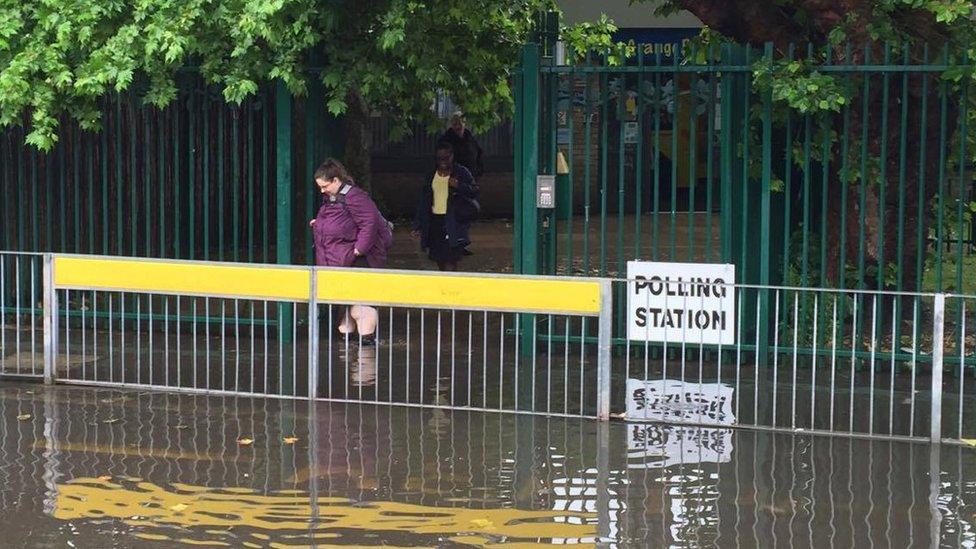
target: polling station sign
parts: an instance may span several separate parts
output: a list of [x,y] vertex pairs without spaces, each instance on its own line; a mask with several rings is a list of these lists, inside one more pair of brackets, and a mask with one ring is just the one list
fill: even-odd
[[735,266],[730,264],[710,264],[632,261],[628,263],[628,338],[633,341],[733,345],[735,341],[736,296],[733,286],[735,282]]

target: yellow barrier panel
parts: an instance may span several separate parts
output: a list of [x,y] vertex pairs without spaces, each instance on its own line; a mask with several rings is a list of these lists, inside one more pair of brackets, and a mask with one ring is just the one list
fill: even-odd
[[[484,276],[452,274],[436,275],[391,271],[325,269],[318,272],[317,301],[324,303],[365,303],[379,305],[595,316],[600,312],[600,282],[591,280]],[[226,297],[248,299],[263,299],[308,302],[310,272],[306,269],[269,266],[56,255],[54,261],[54,283],[57,288]]]
[[385,271],[353,271],[328,269],[318,271],[317,300],[321,302],[357,303],[452,309],[482,310],[580,315],[597,315],[600,310],[600,284],[596,281],[566,278],[562,280],[513,277],[491,277],[471,275],[427,275]]
[[225,297],[295,301],[308,301],[309,295],[310,275],[307,269],[256,266],[208,264],[188,262],[79,257],[75,256],[54,256],[54,285],[59,288],[192,295],[221,296]]

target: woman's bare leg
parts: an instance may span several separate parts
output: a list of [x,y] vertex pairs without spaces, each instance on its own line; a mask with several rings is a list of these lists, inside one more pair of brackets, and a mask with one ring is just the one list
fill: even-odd
[[350,315],[350,308],[344,308],[343,318],[338,327],[339,332],[342,334],[350,334],[356,331],[356,327],[353,320]]
[[378,322],[378,312],[375,308],[368,306],[355,305],[350,308],[350,316],[355,320],[355,324],[359,334],[364,337],[374,335]]

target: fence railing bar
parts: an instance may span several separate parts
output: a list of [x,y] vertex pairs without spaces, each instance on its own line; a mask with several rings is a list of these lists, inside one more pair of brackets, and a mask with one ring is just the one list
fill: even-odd
[[[716,288],[739,288],[745,290],[770,290],[786,292],[802,292],[816,294],[823,294],[827,293],[841,295],[864,296],[880,295],[886,296],[921,297],[933,297],[938,294],[931,292],[916,292],[892,290],[829,288],[789,285],[765,285],[745,283],[722,283],[712,282],[711,285]],[[667,284],[675,286],[692,286],[698,284],[698,281],[681,280],[670,280]],[[638,281],[619,277],[606,277],[614,283],[633,283]],[[976,299],[976,295],[968,296],[948,293],[944,295],[955,297],[967,297]]]
[[960,336],[959,389],[958,418],[959,425],[957,438],[961,440],[963,437],[964,413],[965,389],[965,381],[966,377],[965,364],[966,338],[966,300],[960,300],[960,326],[959,330]]
[[[755,337],[754,368],[754,410],[753,421],[757,426],[760,422],[759,417],[759,382],[760,360],[760,330],[755,330]],[[757,294],[756,301],[756,321],[755,326],[758,326],[761,318],[762,300]]]
[[[612,363],[611,348],[611,335],[613,318],[612,299],[612,283],[604,280],[601,284],[601,306],[598,329],[600,339],[597,364],[598,369],[597,382],[597,417],[602,420],[609,419],[610,408],[611,372]],[[581,399],[581,416],[583,411]]]
[[[818,356],[814,354],[812,360],[811,370],[810,407],[810,429],[816,428],[816,396],[817,378]],[[813,340],[814,346],[819,346],[820,342],[818,335],[818,329],[820,325],[819,316],[819,295],[814,295],[813,312],[814,319],[813,324]]]
[[898,328],[897,323],[897,319],[900,309],[900,303],[896,300],[892,307],[891,328],[891,341],[892,355],[890,364],[889,381],[889,434],[893,434],[894,418],[895,373],[896,367],[895,355],[894,350],[898,344],[897,337]]
[[[319,366],[319,337],[320,333],[319,324],[318,287],[318,280],[317,271],[314,267],[310,272],[309,283],[308,328],[308,359],[309,363],[308,374],[308,397],[310,401],[314,401],[318,394]],[[329,351],[331,357],[331,347]]]
[[851,352],[849,398],[849,431],[854,431],[854,397],[855,393],[854,388],[857,353],[856,355],[857,343],[857,335],[859,304],[860,300],[855,295],[853,307],[853,313],[851,323],[852,338],[851,339]]
[[878,320],[877,314],[878,300],[878,296],[875,295],[872,302],[871,335],[871,342],[869,370],[869,409],[868,430],[869,434],[874,434],[874,429],[875,390],[876,380],[875,372],[876,360],[877,336]]
[[[796,429],[796,410],[797,388],[798,353],[799,325],[799,293],[794,293],[793,328],[793,351],[792,370],[791,393],[791,428]],[[815,386],[815,378],[811,384]]]
[[44,254],[43,259],[44,314],[43,323],[43,343],[44,347],[43,351],[44,361],[43,376],[45,384],[52,384],[55,379],[55,370],[56,358],[58,350],[57,339],[58,328],[57,299],[54,283],[54,263],[52,254]]
[[[779,359],[780,353],[773,352],[773,358],[772,375],[773,375],[771,391],[772,391],[772,412],[771,423],[773,427],[777,426],[777,410],[779,383],[778,385]],[[778,324],[780,319],[780,290],[776,290],[774,297],[774,310],[773,321],[776,325],[774,327],[774,347],[779,347],[779,334],[780,332]],[[762,330],[757,323],[757,334]],[[764,351],[757,348],[757,353]]]
[[945,321],[945,294],[936,294],[934,302],[932,338],[933,336],[931,395],[930,440],[934,445],[942,441],[942,409],[943,387],[943,364]]
[[742,343],[744,336],[742,330],[743,304],[742,289],[737,289],[737,306],[738,309],[736,333],[736,354],[735,377],[735,387],[736,403],[735,414],[736,418],[741,418],[741,403],[742,399],[741,384],[742,356]]

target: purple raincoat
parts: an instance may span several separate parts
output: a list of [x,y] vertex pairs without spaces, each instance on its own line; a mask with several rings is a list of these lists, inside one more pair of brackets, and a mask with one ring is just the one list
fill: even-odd
[[359,250],[371,268],[380,268],[386,265],[387,251],[392,241],[392,234],[385,220],[367,193],[360,188],[350,185],[344,185],[336,197],[324,196],[313,227],[314,244],[317,266],[351,267],[356,259],[354,250]]

